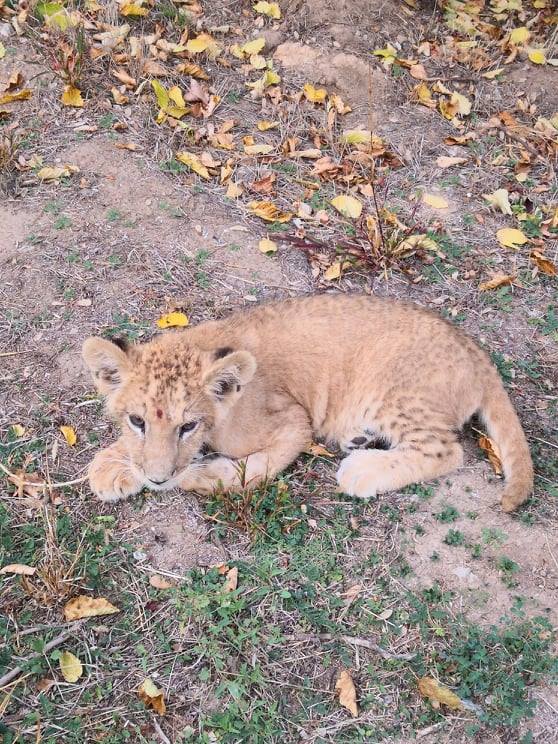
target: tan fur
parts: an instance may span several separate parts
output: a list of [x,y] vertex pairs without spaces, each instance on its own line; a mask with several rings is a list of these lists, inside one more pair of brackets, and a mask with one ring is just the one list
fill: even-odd
[[[283,470],[314,437],[337,443],[348,452],[337,473],[340,491],[363,498],[443,475],[461,466],[463,453],[456,434],[472,415],[479,412],[500,451],[507,483],[502,497],[503,510],[512,511],[529,497],[533,483],[532,463],[523,431],[498,374],[485,353],[467,336],[437,316],[414,305],[363,296],[321,295],[266,305],[181,331],[168,333],[124,351],[104,339],[89,338],[82,351],[100,392],[106,396],[108,410],[122,425],[122,436],[114,445],[98,453],[88,471],[92,489],[102,500],[117,500],[139,491],[144,486],[165,489],[177,486],[206,494],[218,486],[228,489],[252,487]],[[128,422],[129,413],[146,420],[143,433]],[[355,449],[379,438],[388,449]],[[179,437],[180,425],[198,421],[197,428]],[[218,456],[198,456],[203,445],[208,445]]]

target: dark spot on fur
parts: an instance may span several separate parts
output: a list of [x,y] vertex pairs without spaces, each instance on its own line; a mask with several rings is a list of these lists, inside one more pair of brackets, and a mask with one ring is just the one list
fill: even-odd
[[236,387],[236,391],[239,392],[241,390],[241,386],[239,383]]
[[215,350],[215,359],[217,360],[229,355],[229,354],[233,353],[233,349],[230,347],[222,347]]
[[367,443],[368,442],[368,438],[364,436],[360,436],[352,439],[352,444],[359,446]]
[[129,347],[128,340],[124,337],[122,337],[118,336],[111,339],[112,343],[114,344],[124,352],[128,352],[127,351]]

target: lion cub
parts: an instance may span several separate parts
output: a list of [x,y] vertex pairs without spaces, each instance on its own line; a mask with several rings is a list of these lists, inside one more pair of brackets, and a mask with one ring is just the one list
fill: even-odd
[[337,472],[338,487],[346,494],[365,498],[449,473],[462,465],[463,454],[457,432],[474,413],[480,414],[499,450],[507,482],[502,497],[502,509],[512,511],[527,499],[533,487],[533,468],[525,435],[497,372],[485,353],[466,335],[437,316],[414,305],[371,297],[326,294],[272,303],[180,331],[168,332],[149,342],[129,347],[95,337],[85,340],[83,355],[99,391],[106,397],[108,411],[122,426],[122,436],[111,446],[97,453],[89,468],[90,487],[104,502],[122,499],[143,489],[165,490],[177,486],[204,494],[218,487],[229,489],[253,487],[287,467],[314,437],[336,442],[347,454]]

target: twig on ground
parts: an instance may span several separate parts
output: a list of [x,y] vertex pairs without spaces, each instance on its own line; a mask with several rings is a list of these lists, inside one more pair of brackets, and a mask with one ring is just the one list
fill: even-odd
[[293,641],[316,641],[314,640],[326,641],[339,640],[345,643],[354,645],[375,651],[386,659],[390,659],[409,660],[413,659],[416,655],[415,653],[404,653],[400,654],[386,650],[378,644],[370,640],[348,636],[337,636],[327,633],[322,634],[296,634],[284,636],[282,640]]

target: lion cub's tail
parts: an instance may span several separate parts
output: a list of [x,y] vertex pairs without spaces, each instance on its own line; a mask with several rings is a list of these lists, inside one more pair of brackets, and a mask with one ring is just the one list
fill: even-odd
[[504,511],[511,512],[528,499],[533,489],[534,474],[532,461],[527,441],[523,429],[509,397],[496,370],[489,374],[485,377],[485,387],[480,414],[487,427],[488,433],[498,449],[506,481],[501,503]]

